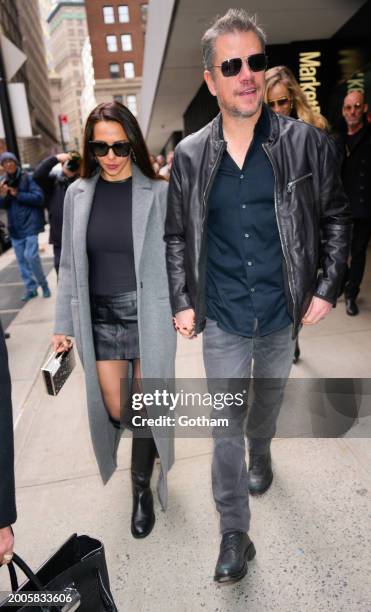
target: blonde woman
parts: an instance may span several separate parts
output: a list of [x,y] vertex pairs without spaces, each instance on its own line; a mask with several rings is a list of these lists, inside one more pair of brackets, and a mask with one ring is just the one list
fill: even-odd
[[266,80],[265,101],[270,106],[273,111],[302,120],[319,128],[328,130],[328,122],[321,114],[314,111],[311,107],[305,95],[291,70],[285,66],[276,66],[266,71]]

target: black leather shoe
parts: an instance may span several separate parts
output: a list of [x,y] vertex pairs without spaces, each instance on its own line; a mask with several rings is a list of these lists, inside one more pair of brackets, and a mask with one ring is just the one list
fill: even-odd
[[346,313],[350,316],[355,316],[359,314],[359,309],[357,304],[356,303],[355,299],[351,299],[349,298],[347,299],[346,300]]
[[269,488],[273,479],[273,473],[271,465],[271,454],[269,450],[268,453],[259,455],[255,454],[250,451],[250,456],[248,476],[248,488],[251,495],[260,495],[266,492]]
[[251,560],[255,557],[256,551],[254,545],[246,532],[234,531],[223,534],[220,547],[220,552],[215,570],[214,581],[221,583],[233,583],[238,581],[244,577],[247,573],[247,562]]
[[153,495],[150,486],[150,479],[147,474],[132,472],[133,504],[133,509],[131,523],[131,532],[134,538],[143,538],[149,535],[153,528],[155,523],[155,519],[153,499]]
[[10,337],[10,333],[6,332],[4,332],[4,335],[5,339],[9,339]]

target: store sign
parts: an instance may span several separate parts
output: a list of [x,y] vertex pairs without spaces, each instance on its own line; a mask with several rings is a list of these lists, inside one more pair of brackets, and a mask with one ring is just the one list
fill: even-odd
[[321,66],[321,60],[320,62],[321,52],[319,51],[312,51],[308,52],[301,52],[299,55],[299,81],[301,88],[305,94],[311,106],[315,112],[322,112],[318,101],[317,88],[321,86],[321,82],[318,82],[317,73]]

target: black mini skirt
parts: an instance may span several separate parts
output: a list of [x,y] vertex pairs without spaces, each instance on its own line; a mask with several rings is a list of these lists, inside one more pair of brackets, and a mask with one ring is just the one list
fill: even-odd
[[137,319],[137,296],[136,291],[130,291],[112,296],[96,295],[90,295],[91,314],[95,352],[97,361],[108,360],[131,360],[139,358],[139,339]]

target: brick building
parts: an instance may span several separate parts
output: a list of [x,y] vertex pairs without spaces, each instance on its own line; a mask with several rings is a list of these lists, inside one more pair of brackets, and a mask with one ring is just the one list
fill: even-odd
[[94,89],[95,98],[98,103],[115,99],[120,101],[127,105],[136,116],[139,110],[145,32],[148,4],[139,0],[86,0],[85,5],[93,62],[95,84]]

